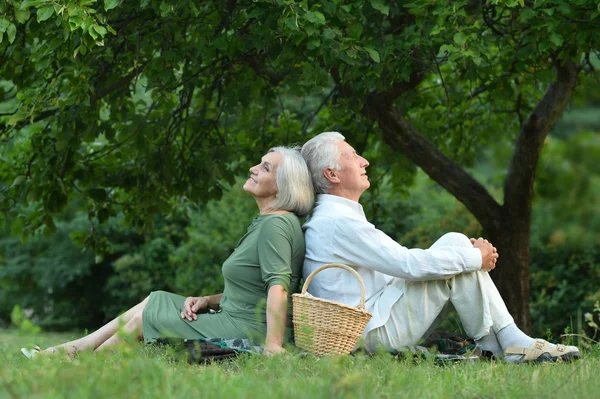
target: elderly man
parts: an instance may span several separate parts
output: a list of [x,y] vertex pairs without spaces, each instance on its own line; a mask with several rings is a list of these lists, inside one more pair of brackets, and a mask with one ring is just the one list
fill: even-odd
[[[304,278],[321,265],[329,263],[342,263],[353,267],[363,279],[366,290],[366,308],[373,316],[363,333],[367,350],[372,351],[382,345],[389,349],[396,349],[416,344],[436,327],[452,305],[455,308],[468,335],[477,341],[480,347],[512,363],[574,359],[579,357],[578,348],[571,346],[556,345],[529,337],[516,326],[488,272],[494,269],[498,258],[497,250],[487,241],[481,238],[475,240],[458,233],[447,233],[428,249],[409,249],[397,243],[366,220],[359,198],[370,185],[366,171],[369,163],[350,146],[338,132],[325,132],[308,141],[302,148],[302,154],[309,167],[317,197],[314,211],[304,226],[306,245]],[[356,306],[359,302],[360,292],[358,281],[348,272],[341,269],[329,269],[320,273],[312,280],[309,291],[312,295]]]

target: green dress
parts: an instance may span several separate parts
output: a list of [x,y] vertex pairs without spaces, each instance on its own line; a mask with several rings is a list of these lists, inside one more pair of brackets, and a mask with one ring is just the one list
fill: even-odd
[[266,301],[269,288],[274,285],[282,285],[288,293],[288,335],[291,329],[292,309],[291,294],[298,292],[305,252],[304,236],[298,219],[293,213],[258,215],[253,221],[233,252],[223,264],[224,290],[219,312],[198,314],[198,319],[193,321],[183,320],[181,314],[186,297],[162,291],[156,291],[151,293],[142,314],[144,341],[150,342],[160,338],[174,337],[191,339],[202,338],[248,338],[254,341],[263,342],[266,335]]

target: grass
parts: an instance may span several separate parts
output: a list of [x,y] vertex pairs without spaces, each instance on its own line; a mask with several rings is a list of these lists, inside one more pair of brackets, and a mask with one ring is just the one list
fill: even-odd
[[[58,356],[42,356],[30,361],[19,354],[19,348],[31,342],[31,337],[23,336],[14,330],[0,330],[0,398],[272,398],[369,398],[373,397],[448,398],[528,398],[565,396],[576,398],[597,398],[600,394],[600,381],[596,376],[600,366],[600,353],[585,352],[583,357],[579,362],[560,364],[515,365],[485,361],[438,366],[427,360],[398,360],[386,354],[371,357],[357,356],[344,356],[320,359],[312,357],[300,358],[290,355],[267,358],[255,355],[242,357],[210,366],[191,366],[174,358],[167,349],[140,345],[127,346],[111,353],[82,353],[73,362]],[[57,344],[73,338],[73,334],[54,334],[44,333],[34,339],[43,346]]]

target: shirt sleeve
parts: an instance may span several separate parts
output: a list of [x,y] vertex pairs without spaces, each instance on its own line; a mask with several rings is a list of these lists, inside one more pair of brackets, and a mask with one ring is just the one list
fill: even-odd
[[290,285],[292,273],[291,265],[292,259],[292,236],[291,228],[285,219],[276,217],[266,221],[265,224],[261,229],[258,239],[258,257],[264,284],[264,288],[267,293],[273,285],[281,285],[288,293]]
[[481,251],[476,248],[453,246],[438,246],[428,249],[409,249],[396,242],[369,222],[349,217],[336,221],[332,242],[332,252],[350,265],[359,266],[375,270],[382,273],[412,281],[424,281],[448,278],[460,273],[480,270],[482,262]]

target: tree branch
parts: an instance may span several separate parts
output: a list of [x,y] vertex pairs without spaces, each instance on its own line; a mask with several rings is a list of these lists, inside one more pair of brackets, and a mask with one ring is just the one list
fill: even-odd
[[485,230],[497,228],[497,215],[501,208],[485,188],[461,167],[443,153],[423,136],[407,121],[394,110],[392,106],[373,102],[368,108],[372,111],[366,113],[369,118],[377,121],[383,132],[383,137],[386,143],[401,153],[421,168],[435,181],[443,187],[467,207],[480,222]]
[[133,71],[117,80],[107,87],[100,91],[95,95],[91,99],[91,104],[93,104],[104,97],[122,88],[127,88],[130,82],[140,74],[148,63],[149,63],[150,59],[142,64],[136,67]]
[[545,139],[551,128],[563,113],[574,92],[581,66],[568,59],[564,64],[555,63],[557,78],[548,88],[544,96],[530,114],[523,124],[515,146],[515,150],[510,164],[507,178],[505,182],[504,199],[504,206],[508,209],[531,209],[531,199],[533,195],[533,188],[537,163]]
[[257,75],[266,77],[270,82],[271,86],[276,86],[289,74],[288,72],[282,73],[278,73],[268,70],[264,64],[254,55],[250,55],[245,58],[246,63],[254,70]]

